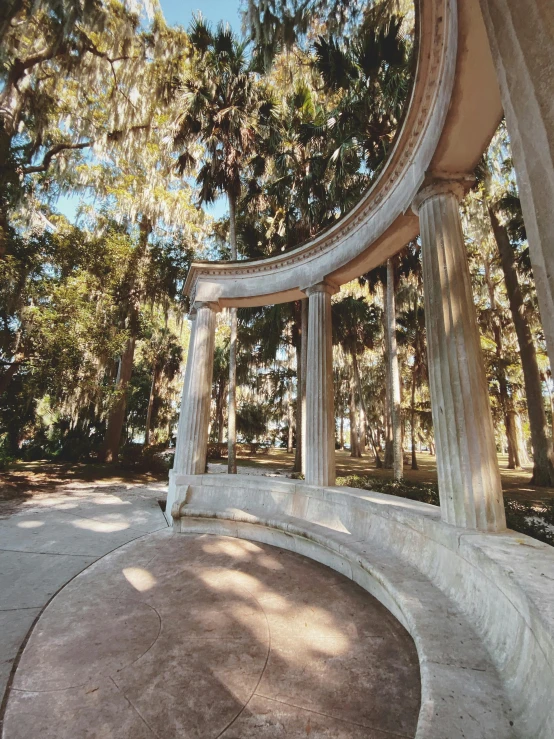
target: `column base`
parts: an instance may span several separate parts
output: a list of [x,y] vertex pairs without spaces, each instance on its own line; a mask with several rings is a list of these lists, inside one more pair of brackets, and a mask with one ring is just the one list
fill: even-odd
[[192,482],[198,477],[182,474],[170,469],[169,474],[169,482],[164,515],[169,525],[173,526],[175,521],[179,519],[179,512],[182,505],[186,504]]

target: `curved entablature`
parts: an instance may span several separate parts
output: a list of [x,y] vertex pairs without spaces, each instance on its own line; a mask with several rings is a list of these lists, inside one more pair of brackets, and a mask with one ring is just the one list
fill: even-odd
[[419,42],[417,68],[409,108],[394,148],[377,180],[355,208],[331,227],[306,244],[288,253],[266,259],[228,262],[196,262],[191,265],[184,290],[191,300],[218,302],[222,306],[251,306],[285,302],[305,297],[305,288],[324,280],[340,285],[377,266],[398,251],[419,233],[419,221],[410,209],[415,195],[431,175],[451,179],[471,173],[497,127],[502,111],[494,69],[479,7],[478,0],[419,0]]

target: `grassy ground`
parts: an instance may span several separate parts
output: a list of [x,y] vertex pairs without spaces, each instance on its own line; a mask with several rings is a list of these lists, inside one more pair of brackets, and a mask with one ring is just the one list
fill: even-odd
[[[554,500],[554,488],[542,488],[531,486],[532,468],[528,467],[522,470],[507,470],[507,455],[498,455],[504,493],[506,498],[532,503],[547,500]],[[375,478],[392,479],[392,470],[376,469],[373,457],[352,458],[348,451],[336,451],[337,476],[358,475],[367,475]],[[268,471],[282,471],[291,472],[293,464],[293,456],[280,449],[273,449],[263,452],[259,452],[254,456],[239,458],[239,465],[264,468]],[[418,453],[417,458],[419,470],[412,470],[410,454],[405,456],[404,475],[408,482],[428,483],[437,481],[436,458],[428,453]]]

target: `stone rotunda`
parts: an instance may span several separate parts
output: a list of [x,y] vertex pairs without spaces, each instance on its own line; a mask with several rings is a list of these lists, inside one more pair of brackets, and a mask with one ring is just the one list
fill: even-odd
[[[417,63],[409,107],[394,147],[378,179],[355,208],[333,226],[296,250],[266,260],[193,263],[186,283],[192,327],[175,455],[165,510],[168,528],[156,503],[128,525],[135,533],[114,544],[91,502],[80,502],[79,539],[67,537],[63,557],[85,558],[75,571],[67,561],[66,586],[37,614],[33,629],[17,658],[0,713],[3,739],[143,739],[301,739],[554,739],[554,549],[506,528],[494,434],[458,204],[473,183],[472,174],[504,114],[509,131],[548,351],[554,367],[554,0],[417,0]],[[441,507],[335,485],[331,299],[340,286],[384,262],[421,234],[429,374]],[[304,300],[308,366],[302,446],[305,481],[239,475],[205,474],[216,319],[223,308],[267,305]],[[37,557],[54,546],[43,521],[23,520],[16,525],[33,530]],[[61,499],[59,511],[73,503]]]
[[[192,329],[174,466],[171,473],[166,515],[176,531],[217,533],[297,551],[347,575],[379,600],[409,631],[417,648],[421,677],[421,702],[416,737],[437,739],[511,737],[554,738],[554,553],[550,547],[507,531],[488,395],[458,204],[472,184],[473,171],[505,113],[512,144],[542,318],[551,362],[554,356],[554,5],[547,0],[422,0],[417,4],[419,44],[417,68],[408,112],[392,153],[377,181],[354,209],[332,227],[295,251],[264,260],[193,264],[185,286],[191,301]],[[440,508],[335,486],[331,315],[331,296],[344,284],[384,262],[421,234],[431,402],[436,442]],[[303,437],[305,483],[205,474],[216,312],[223,308],[266,305],[304,299],[308,305],[306,407]]]

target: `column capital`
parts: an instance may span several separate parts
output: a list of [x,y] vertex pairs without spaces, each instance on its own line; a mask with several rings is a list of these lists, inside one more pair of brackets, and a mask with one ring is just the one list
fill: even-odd
[[202,301],[196,300],[193,305],[191,311],[196,315],[198,311],[202,308],[208,308],[215,313],[221,312],[221,307],[218,302],[212,301]]
[[324,280],[308,287],[302,289],[307,297],[315,293],[322,292],[327,293],[331,295],[335,294],[339,291],[340,287],[331,281],[329,280]]
[[424,184],[415,197],[411,206],[414,213],[418,215],[421,207],[427,200],[440,195],[450,194],[455,196],[460,202],[475,182],[475,176],[468,174],[452,175],[446,174],[443,176],[436,174],[426,179]]

